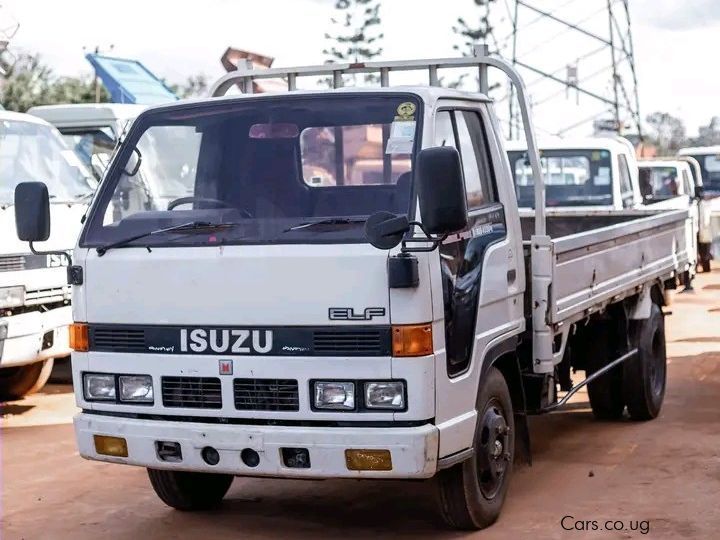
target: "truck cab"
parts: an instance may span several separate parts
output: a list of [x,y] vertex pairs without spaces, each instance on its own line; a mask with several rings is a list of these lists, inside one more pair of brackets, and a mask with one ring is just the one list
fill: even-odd
[[[30,108],[27,112],[44,120],[55,126],[59,130],[69,147],[74,150],[89,171],[91,170],[99,182],[103,171],[98,168],[98,164],[103,162],[106,164],[114,151],[120,136],[129,125],[146,107],[142,105],[126,104],[104,103],[100,104],[66,104],[35,106]],[[102,156],[100,162],[96,160],[94,169],[93,156]]]
[[[609,211],[635,208],[643,204],[639,187],[637,167],[634,149],[628,140],[618,137],[581,138],[540,140],[541,162],[546,179],[546,204],[549,209],[567,210],[572,209]],[[519,207],[530,208],[534,207],[532,177],[526,155],[527,148],[524,142],[510,140],[507,144],[510,165],[515,181]]]
[[95,185],[87,170],[63,141],[56,129],[46,122],[31,115],[0,111],[0,229],[3,233],[0,237],[0,400],[16,399],[41,388],[49,377],[55,358],[69,355],[68,326],[72,321],[70,303],[71,290],[66,277],[67,261],[62,255],[34,253],[13,234],[16,212],[14,189],[19,182],[42,181],[47,185],[49,196],[48,209],[54,222],[52,233],[42,246],[58,251],[71,251],[81,227],[81,219]]
[[[597,418],[649,420],[660,414],[665,388],[664,291],[690,263],[684,230],[689,211],[658,209],[636,214],[545,216],[544,182],[524,83],[510,62],[481,53],[472,57],[235,71],[218,80],[209,99],[152,107],[140,114],[123,140],[97,192],[73,254],[72,366],[78,412],[73,422],[81,457],[146,468],[155,493],[167,504],[181,510],[203,510],[220,504],[234,477],[436,479],[439,512],[452,528],[475,529],[490,526],[501,514],[516,456],[529,453],[527,415],[553,411],[586,385]],[[500,69],[515,84],[523,118],[536,203],[533,215],[522,218],[493,103],[486,96],[488,68]],[[16,187],[18,236],[31,243],[43,238],[48,228],[47,191],[41,182],[25,182]],[[167,201],[151,197],[134,178],[147,169],[162,171],[160,181],[174,187],[179,169],[190,192]],[[479,93],[439,88],[438,68],[474,68],[481,78]],[[391,71],[424,70],[431,86],[390,86]],[[288,92],[252,95],[255,78],[283,78]],[[342,88],[343,75],[378,75],[380,88]],[[300,76],[330,77],[331,90],[297,91]],[[148,141],[182,143],[158,145],[155,154],[141,151]],[[571,370],[584,370],[589,377],[573,385]],[[117,205],[123,191],[142,204]],[[224,98],[226,89],[240,85],[243,95]]]

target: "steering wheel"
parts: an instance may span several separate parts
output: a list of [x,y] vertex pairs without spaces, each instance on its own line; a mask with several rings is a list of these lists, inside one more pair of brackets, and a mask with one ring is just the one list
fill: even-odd
[[[216,208],[234,208],[224,201],[218,199],[192,196],[178,198],[170,202],[167,207],[168,211],[172,210],[177,207],[183,205],[198,202],[203,202],[212,205]],[[249,211],[245,209],[238,209],[242,214],[249,218],[253,217]]]

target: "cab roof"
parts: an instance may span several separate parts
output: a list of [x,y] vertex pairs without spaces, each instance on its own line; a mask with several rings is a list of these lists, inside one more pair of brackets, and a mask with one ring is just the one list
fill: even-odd
[[[630,153],[634,156],[634,149],[629,141],[621,137],[600,136],[596,137],[576,138],[554,138],[540,139],[537,147],[541,150],[559,150],[601,149],[619,153]],[[509,151],[522,151],[527,150],[527,145],[525,141],[519,141],[515,140],[506,142],[506,149]]]
[[0,108],[0,121],[5,120],[10,121],[23,122],[51,126],[48,122],[42,119],[27,113],[19,113],[6,110]]
[[98,104],[68,104],[37,106],[28,110],[29,114],[35,115],[57,126],[67,127],[109,123],[134,119],[148,107],[144,105],[109,103],[100,103]]
[[427,86],[419,86],[362,87],[346,87],[334,89],[300,90],[277,92],[268,92],[252,94],[237,94],[214,97],[187,99],[148,107],[148,111],[158,111],[167,110],[206,103],[230,103],[248,99],[281,99],[285,97],[307,96],[312,97],[316,96],[355,93],[372,95],[377,94],[414,94],[428,106],[432,106],[440,99],[454,99],[487,102],[491,101],[485,94],[441,87]]
[[678,151],[678,155],[684,156],[689,155],[720,155],[720,144],[715,146],[708,146],[688,147],[682,148]]

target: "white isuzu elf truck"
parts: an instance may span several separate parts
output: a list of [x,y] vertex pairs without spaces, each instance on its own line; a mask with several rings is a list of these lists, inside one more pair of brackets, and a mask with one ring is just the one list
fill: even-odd
[[[73,256],[73,372],[79,413],[74,420],[80,454],[88,459],[146,467],[157,495],[172,507],[188,511],[209,508],[221,502],[234,477],[435,479],[441,513],[449,525],[462,529],[485,528],[499,517],[517,453],[527,449],[526,414],[552,411],[587,383],[593,411],[599,418],[649,420],[659,415],[665,390],[666,367],[664,317],[665,288],[689,260],[684,231],[687,210],[661,210],[640,216],[545,218],[543,183],[525,89],[518,73],[504,60],[479,54],[475,57],[239,71],[224,76],[213,88],[213,98],[152,107],[138,117],[121,144],[96,195]],[[521,222],[513,181],[493,106],[485,94],[438,88],[438,70],[458,67],[476,70],[485,89],[488,67],[502,70],[516,86],[521,104],[535,186],[536,214]],[[144,168],[178,162],[173,152],[155,154],[153,164],[138,149],[148,136],[184,138],[186,167],[194,192],[161,206],[125,208],[116,198]],[[41,183],[23,183],[16,190],[19,238],[33,242],[44,239],[48,230],[47,197]],[[388,82],[394,71],[425,70],[429,86],[394,87]],[[253,79],[285,77],[289,92],[252,96]],[[340,88],[344,74],[379,74],[379,88]],[[302,76],[331,78],[333,89],[300,92],[295,83]],[[584,370],[589,377],[572,385],[571,369]],[[247,94],[220,98],[238,83]],[[171,166],[166,181],[175,183]]]
[[[50,376],[55,358],[69,356],[68,325],[72,322],[66,256],[75,244],[81,225],[81,219],[96,183],[74,154],[63,142],[59,133],[47,123],[31,115],[0,111],[0,401],[17,399],[40,389]],[[13,203],[15,185],[28,181],[44,182],[50,195],[48,209],[52,215],[53,231],[44,247],[59,250],[60,254],[47,255],[33,252],[15,235],[15,220],[18,210]]]

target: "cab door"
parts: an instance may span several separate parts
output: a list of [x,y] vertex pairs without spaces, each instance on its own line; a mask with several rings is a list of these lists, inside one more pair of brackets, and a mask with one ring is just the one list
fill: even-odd
[[435,118],[434,146],[454,146],[460,154],[466,189],[469,221],[466,229],[448,237],[438,250],[443,310],[444,356],[436,365],[437,409],[436,419],[441,430],[441,456],[467,448],[474,431],[474,412],[479,376],[483,361],[492,347],[518,334],[524,327],[522,295],[524,291],[524,266],[515,198],[506,158],[493,136],[492,122],[486,107],[467,103],[444,107],[437,111]]

